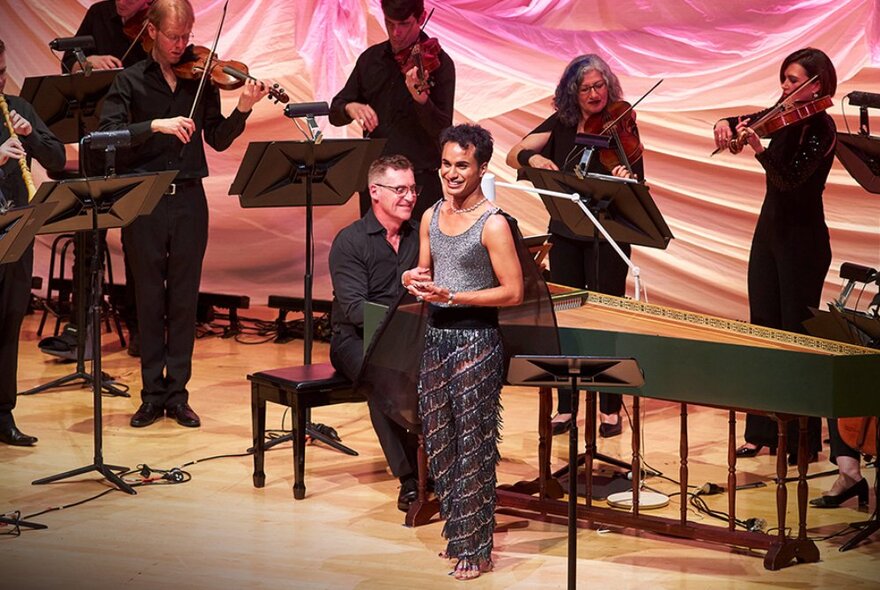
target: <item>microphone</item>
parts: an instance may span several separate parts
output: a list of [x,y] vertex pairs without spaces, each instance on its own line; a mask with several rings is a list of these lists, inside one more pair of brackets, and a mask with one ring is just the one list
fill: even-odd
[[481,179],[481,191],[488,201],[494,204],[496,197],[496,176],[492,173],[486,172]]
[[129,147],[131,143],[131,131],[127,130],[107,131],[97,131],[90,133],[84,137],[83,141],[89,144],[92,149],[103,149],[121,147]]
[[289,118],[293,119],[298,118],[305,118],[307,123],[310,136],[308,139],[312,140],[315,144],[319,144],[323,139],[322,131],[318,127],[314,117],[319,116],[328,116],[330,113],[328,102],[313,102],[311,103],[305,103],[289,104],[284,107],[284,115]]
[[873,108],[880,108],[880,94],[860,91],[853,91],[846,95],[851,105],[855,106]]
[[68,37],[62,38],[56,38],[49,42],[49,47],[55,51],[65,51],[77,49],[90,49],[95,47],[95,41],[93,36],[89,35],[87,36]]
[[289,104],[284,107],[284,114],[289,118],[296,118],[322,116],[328,116],[330,113],[328,102],[312,102],[310,103],[303,103]]

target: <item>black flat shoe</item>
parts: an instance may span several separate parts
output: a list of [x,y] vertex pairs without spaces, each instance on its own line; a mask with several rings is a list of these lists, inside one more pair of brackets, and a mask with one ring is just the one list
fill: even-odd
[[403,512],[408,512],[410,506],[418,497],[418,480],[415,478],[411,478],[405,480],[401,485],[397,502],[398,509]]
[[174,419],[182,426],[193,428],[201,426],[200,418],[187,403],[181,403],[166,409],[165,412],[168,417]]
[[572,418],[570,417],[562,421],[552,422],[551,421],[552,433],[554,436],[566,433],[570,431],[572,426]]
[[599,436],[603,438],[609,438],[617,436],[622,433],[622,424],[619,420],[617,424],[603,423],[600,424],[598,430]]
[[148,426],[164,416],[164,408],[156,403],[148,402],[143,402],[130,421],[130,426],[138,428]]
[[866,479],[863,478],[839,494],[835,495],[826,495],[810,500],[810,505],[819,508],[834,508],[838,507],[847,500],[858,495],[858,502],[859,506],[868,506],[869,487]]
[[[764,447],[764,445],[758,445],[753,448],[751,448],[745,445],[743,445],[736,449],[735,454],[736,458],[749,458],[757,456]],[[776,455],[776,447],[769,447],[769,454],[772,456]]]
[[36,437],[30,436],[25,434],[18,429],[15,424],[8,425],[10,426],[0,428],[0,442],[8,445],[17,446],[32,446],[39,441]]

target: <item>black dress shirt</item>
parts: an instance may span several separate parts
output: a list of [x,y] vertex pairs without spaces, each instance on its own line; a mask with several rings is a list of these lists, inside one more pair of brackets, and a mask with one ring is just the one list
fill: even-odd
[[418,229],[412,220],[402,225],[400,241],[396,253],[386,239],[387,232],[370,209],[365,216],[343,229],[334,239],[329,256],[329,265],[334,295],[332,313],[332,324],[334,336],[353,337],[363,340],[364,302],[391,305],[402,289],[401,276],[404,271],[415,266],[418,258],[419,242]]
[[[133,43],[124,33],[122,18],[117,14],[114,0],[103,0],[90,6],[75,36],[82,36],[89,35],[94,37],[96,47],[82,50],[86,56],[95,55],[111,55],[120,59]],[[140,43],[131,48],[123,63],[123,67],[128,67],[144,59],[147,55]],[[76,58],[72,51],[66,51],[62,58],[63,72],[69,72],[71,67],[76,63]]]
[[219,152],[227,149],[244,130],[249,113],[243,113],[236,108],[229,117],[222,116],[219,92],[209,82],[205,85],[199,104],[193,116],[196,127],[189,144],[182,144],[176,136],[151,132],[151,120],[188,116],[196,94],[199,82],[194,80],[177,79],[177,88],[173,92],[163,77],[159,64],[150,57],[122,71],[115,79],[104,101],[99,127],[103,131],[128,129],[132,135],[131,149],[120,149],[117,169],[120,173],[180,170],[176,181],[205,178],[208,174],[203,141]]
[[[28,165],[34,157],[45,169],[55,171],[63,169],[65,162],[65,153],[63,145],[48,128],[28,102],[17,96],[4,95],[10,111],[15,111],[30,123],[33,131],[27,136],[18,136],[27,153]],[[10,158],[0,169],[0,189],[4,198],[13,205],[24,206],[28,201],[27,189],[23,180],[18,160]],[[1,124],[0,129],[0,145],[10,137],[6,124]]]
[[[423,105],[418,104],[413,98],[406,86],[405,77],[396,61],[389,41],[368,47],[360,56],[345,86],[334,98],[331,104],[329,121],[336,126],[348,125],[352,120],[345,111],[346,105],[352,101],[370,105],[378,115],[379,125],[367,137],[388,139],[382,154],[402,154],[411,160],[417,172],[439,169],[440,157],[439,135],[442,130],[452,125],[455,82],[455,68],[451,59],[442,49],[439,55],[440,67],[430,75],[435,84],[430,90],[428,101]],[[422,40],[428,38],[422,32]]]

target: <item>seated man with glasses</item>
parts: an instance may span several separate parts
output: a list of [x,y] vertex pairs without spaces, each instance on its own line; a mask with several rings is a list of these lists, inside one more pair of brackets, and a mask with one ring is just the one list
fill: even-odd
[[[368,178],[371,208],[363,217],[340,231],[334,240],[329,255],[329,264],[334,295],[332,313],[331,361],[336,370],[353,380],[358,376],[362,365],[364,348],[364,303],[369,302],[390,305],[402,290],[401,277],[403,272],[416,266],[419,248],[418,227],[411,219],[420,188],[416,186],[412,163],[401,155],[388,155],[378,159],[369,167]],[[400,481],[401,485],[397,507],[404,512],[417,497],[417,435],[409,432],[376,407],[373,400],[368,400],[372,424],[392,472]]]

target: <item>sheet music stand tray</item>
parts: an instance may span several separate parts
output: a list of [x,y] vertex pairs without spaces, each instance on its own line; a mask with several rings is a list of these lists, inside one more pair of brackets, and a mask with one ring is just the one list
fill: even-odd
[[92,464],[66,472],[32,481],[33,485],[45,484],[93,471],[97,472],[121,490],[131,494],[137,493],[114,472],[127,471],[127,467],[104,464],[102,452],[102,390],[107,386],[102,382],[101,357],[100,321],[102,294],[102,270],[97,261],[101,259],[99,229],[123,228],[140,215],[149,214],[177,175],[177,170],[141,174],[77,179],[43,183],[31,202],[35,203],[51,203],[55,205],[52,215],[37,234],[46,234],[91,230],[94,247],[92,270],[92,374],[85,373],[84,368],[79,366],[76,374],[63,378],[66,382],[79,377],[92,386],[94,413],[94,459]]
[[17,261],[31,244],[35,235],[49,217],[54,209],[54,205],[45,203],[37,205],[29,205],[10,209],[6,211],[0,211],[0,264],[5,264]]
[[[511,358],[507,380],[512,385],[535,387],[570,387],[572,419],[572,425],[569,434],[568,541],[568,589],[576,588],[577,535],[577,483],[578,435],[577,421],[579,396],[578,391],[582,389],[613,391],[619,388],[638,388],[644,385],[644,377],[636,360],[631,358],[619,358],[553,355],[519,355]],[[593,428],[588,427],[588,447],[595,442],[590,435]],[[592,419],[588,417],[588,425],[593,426]],[[634,485],[638,479],[634,474]],[[587,473],[588,483],[591,475]]]
[[[615,241],[653,248],[665,249],[674,236],[665,221],[645,184],[625,181],[604,175],[589,174],[583,179],[565,172],[531,168],[525,168],[525,176],[538,188],[568,194],[577,193],[585,207],[593,213]],[[563,223],[576,235],[586,239],[592,238],[607,241],[603,235],[597,235],[597,229],[585,214],[578,203],[557,198],[540,195],[552,218]]]
[[114,78],[122,70],[95,70],[88,76],[82,73],[54,75],[26,78],[21,89],[21,97],[30,102],[43,121],[62,143],[76,143],[87,133],[98,129],[100,106]]
[[343,205],[354,193],[363,188],[369,166],[381,153],[385,143],[385,139],[347,139],[343,140],[325,140],[320,143],[306,141],[254,142],[249,145],[239,169],[229,191],[229,195],[239,195],[241,208],[270,207],[306,207],[306,216],[304,298],[304,364],[311,364],[313,332],[312,303],[313,259],[313,206]]

